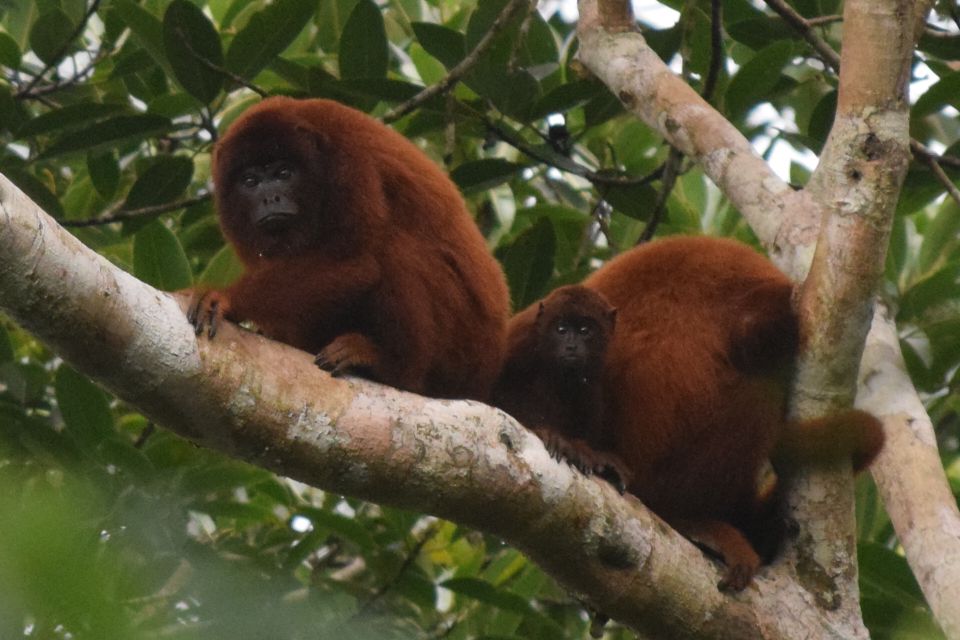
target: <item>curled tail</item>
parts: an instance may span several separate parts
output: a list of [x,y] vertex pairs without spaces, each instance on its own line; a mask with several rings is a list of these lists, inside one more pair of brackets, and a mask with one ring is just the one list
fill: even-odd
[[884,434],[881,422],[873,415],[860,410],[850,409],[825,417],[802,421],[792,421],[785,424],[778,440],[774,458],[792,463],[803,464],[830,463],[849,456],[855,473],[865,468],[878,456],[884,442]]

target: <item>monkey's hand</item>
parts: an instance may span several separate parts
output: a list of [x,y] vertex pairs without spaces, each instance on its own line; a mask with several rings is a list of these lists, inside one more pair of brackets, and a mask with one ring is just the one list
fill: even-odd
[[632,475],[626,466],[618,456],[612,453],[594,450],[584,439],[569,439],[548,428],[539,428],[534,430],[544,443],[551,456],[558,460],[564,461],[576,468],[585,475],[595,475],[605,480],[615,487],[620,493],[624,493]]
[[225,293],[212,290],[192,290],[186,318],[194,326],[196,335],[200,336],[206,330],[209,339],[214,338],[221,323],[230,310],[229,300]]
[[315,364],[324,370],[330,372],[334,377],[360,371],[375,375],[376,371],[382,360],[379,347],[369,338],[359,333],[347,333],[339,336],[322,349],[315,359]]

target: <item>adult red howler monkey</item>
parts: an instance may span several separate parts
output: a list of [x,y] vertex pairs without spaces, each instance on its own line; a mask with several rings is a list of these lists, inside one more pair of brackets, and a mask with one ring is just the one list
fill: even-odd
[[613,337],[617,311],[600,293],[582,286],[570,285],[555,289],[549,296],[514,316],[508,326],[507,353],[502,371],[493,392],[492,401],[538,435],[553,456],[565,460],[586,474],[596,474],[609,480],[622,491],[629,474],[616,456],[610,452],[614,444],[604,429],[603,369],[608,346]]
[[247,110],[216,145],[212,164],[220,225],[246,268],[240,280],[220,291],[195,291],[188,315],[200,334],[206,327],[212,338],[221,319],[253,321],[266,335],[317,355],[318,365],[334,373],[357,372],[398,388],[439,397],[486,397],[496,375],[504,345],[509,302],[505,278],[468,213],[456,187],[434,163],[406,138],[362,113],[332,101],[274,97]]
[[613,449],[632,475],[627,489],[682,533],[721,553],[728,569],[719,586],[737,591],[747,585],[761,562],[753,545],[768,535],[775,512],[770,495],[758,489],[758,479],[771,458],[794,455],[801,461],[822,461],[850,456],[858,469],[868,464],[882,447],[883,435],[878,421],[867,413],[852,410],[829,418],[796,424],[785,422],[787,385],[800,340],[799,322],[791,303],[793,284],[763,256],[735,241],[702,237],[675,237],[646,244],[620,255],[589,277],[584,283],[617,307],[617,322],[604,367],[605,422],[613,437]]

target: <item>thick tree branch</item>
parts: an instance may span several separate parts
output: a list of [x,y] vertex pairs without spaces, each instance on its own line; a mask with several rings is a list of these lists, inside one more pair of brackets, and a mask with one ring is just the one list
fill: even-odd
[[772,171],[740,132],[664,64],[639,33],[626,31],[612,33],[603,29],[596,0],[580,0],[578,30],[580,42],[579,59],[639,118],[657,131],[674,147],[697,162],[747,220],[767,249],[772,259],[786,272],[796,278],[803,276],[797,269],[804,261],[797,254],[811,255],[819,223],[820,207],[802,191],[795,191]]
[[755,587],[733,597],[717,591],[718,567],[631,497],[621,497],[606,483],[586,477],[551,459],[538,439],[503,413],[476,402],[431,400],[361,380],[335,379],[315,368],[310,355],[227,325],[214,341],[197,339],[175,300],[130,276],[90,250],[36,207],[17,187],[0,174],[0,304],[11,317],[59,353],[66,360],[155,421],[198,443],[330,491],[431,513],[491,532],[521,549],[571,591],[638,632],[657,637],[740,638],[840,638],[844,635],[808,608],[808,595],[782,570],[761,572]]

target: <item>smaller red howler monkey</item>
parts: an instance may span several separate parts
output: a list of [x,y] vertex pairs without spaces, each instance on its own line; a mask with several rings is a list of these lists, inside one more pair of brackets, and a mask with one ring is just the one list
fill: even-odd
[[608,480],[622,492],[626,485],[627,473],[621,462],[609,450],[613,444],[603,431],[603,401],[602,374],[608,345],[613,336],[617,310],[599,293],[578,285],[559,287],[544,299],[514,316],[508,326],[507,351],[502,372],[494,388],[492,401],[538,435],[553,456],[566,461],[587,475],[596,474]]
[[719,553],[728,567],[719,587],[736,591],[748,585],[761,562],[755,544],[766,552],[776,546],[774,493],[758,485],[770,461],[823,462],[849,457],[857,469],[866,466],[882,448],[883,434],[879,421],[867,413],[851,410],[819,420],[792,423],[785,420],[788,383],[801,340],[798,317],[792,305],[793,284],[771,262],[747,246],[730,240],[701,237],[674,237],[645,244],[622,254],[591,275],[583,284],[603,295],[617,310],[617,321],[604,366],[604,429],[612,440],[611,450],[624,464],[630,476],[627,489],[679,531]]
[[446,175],[408,139],[363,113],[332,101],[273,97],[248,109],[215,145],[213,175],[220,226],[246,268],[239,280],[223,290],[194,292],[188,315],[199,335],[205,328],[213,338],[220,320],[252,321],[268,336],[317,355],[317,364],[334,373],[355,372],[405,390],[441,397],[487,398],[500,366],[510,305],[505,277],[465,207],[459,191]]

